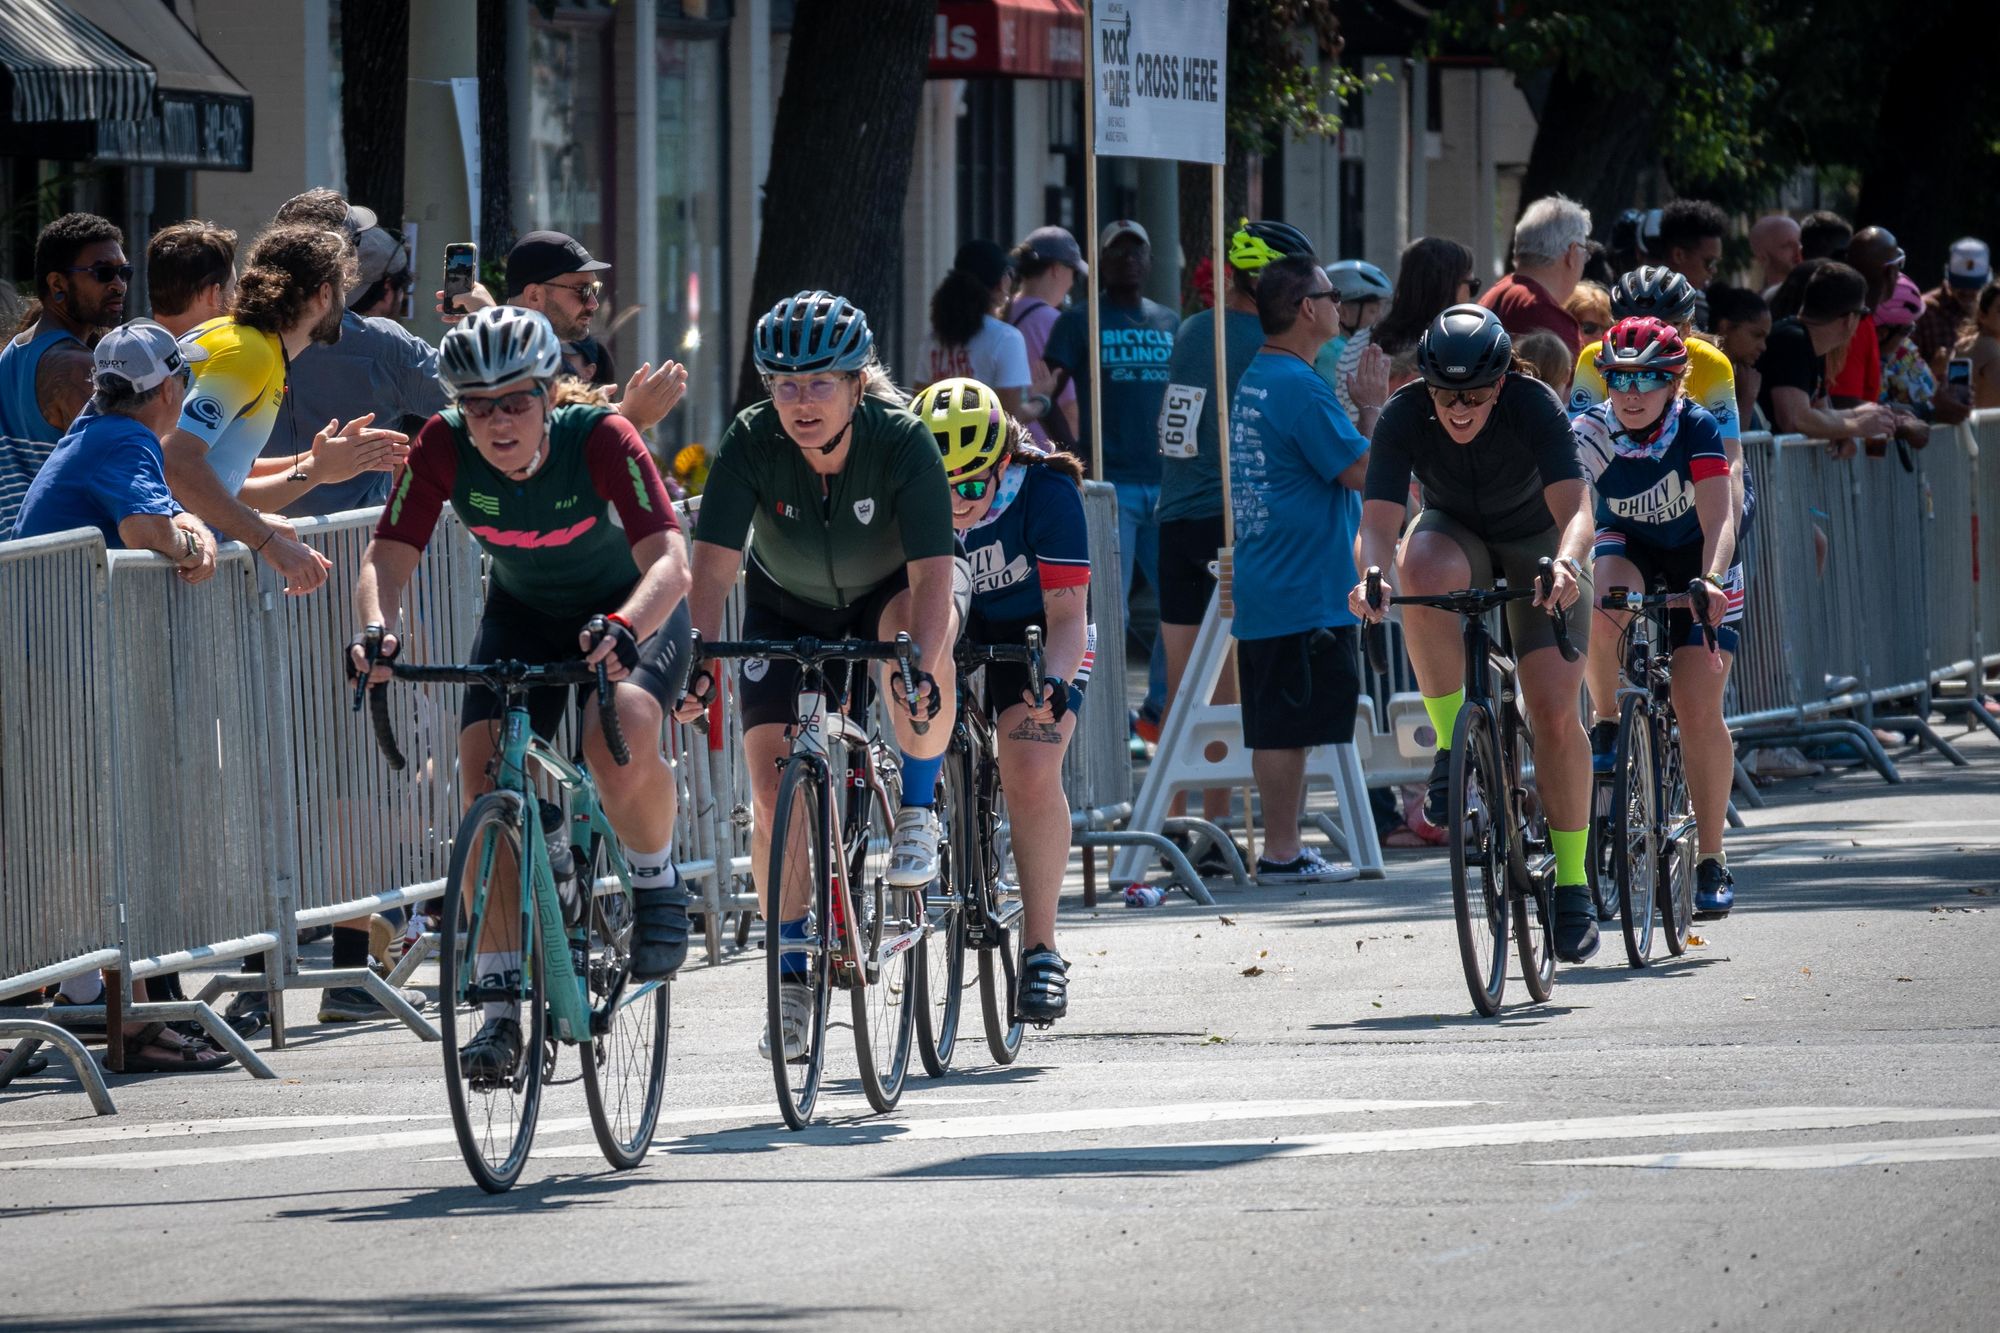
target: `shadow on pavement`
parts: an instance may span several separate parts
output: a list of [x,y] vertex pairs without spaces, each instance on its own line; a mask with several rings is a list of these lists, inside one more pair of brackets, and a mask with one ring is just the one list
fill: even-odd
[[1497,1031],[1530,1029],[1577,1011],[1561,1004],[1527,1004],[1504,1008],[1499,1016],[1488,1018],[1470,1012],[1455,1014],[1417,1014],[1373,1016],[1350,1021],[1313,1024],[1308,1030],[1328,1032],[1400,1032],[1458,1028]]

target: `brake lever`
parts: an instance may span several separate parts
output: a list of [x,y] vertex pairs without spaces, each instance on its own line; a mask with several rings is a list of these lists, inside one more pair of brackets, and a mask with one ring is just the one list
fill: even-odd
[[381,624],[372,624],[365,627],[363,637],[364,663],[356,680],[351,711],[360,712],[363,707],[373,666],[379,661],[382,646],[386,631]]
[[921,697],[916,681],[913,661],[916,651],[916,646],[907,631],[898,631],[895,642],[895,652],[913,730],[916,735],[927,734],[929,723],[918,716]]

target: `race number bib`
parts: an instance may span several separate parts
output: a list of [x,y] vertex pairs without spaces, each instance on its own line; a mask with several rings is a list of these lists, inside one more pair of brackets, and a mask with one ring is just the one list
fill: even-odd
[[1164,457],[1172,459],[1194,459],[1197,454],[1197,427],[1206,397],[1206,388],[1170,383],[1163,399],[1158,425],[1159,453]]

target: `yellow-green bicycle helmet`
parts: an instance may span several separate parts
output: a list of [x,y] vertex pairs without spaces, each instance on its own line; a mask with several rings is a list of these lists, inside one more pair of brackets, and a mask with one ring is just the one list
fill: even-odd
[[1252,222],[1244,218],[1231,238],[1227,254],[1229,266],[1245,273],[1259,272],[1270,263],[1282,257],[1313,254],[1311,242],[1296,228],[1284,222],[1272,220]]
[[954,482],[989,470],[1004,452],[1007,440],[1005,415],[996,392],[982,382],[968,378],[951,378],[936,382],[919,392],[909,406],[936,438],[949,478]]

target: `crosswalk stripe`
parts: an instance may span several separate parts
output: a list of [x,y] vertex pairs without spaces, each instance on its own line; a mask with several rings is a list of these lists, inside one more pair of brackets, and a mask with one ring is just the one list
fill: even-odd
[[1755,1170],[1796,1170],[2000,1158],[2000,1134],[1922,1139],[1908,1139],[1832,1144],[1803,1144],[1633,1156],[1613,1156],[1528,1163],[1539,1166],[1591,1166]]
[[445,1114],[402,1115],[284,1116],[130,1124],[96,1125],[70,1129],[46,1129],[26,1124],[0,1125],[0,1152],[29,1148],[182,1137],[271,1130],[327,1128],[370,1124],[444,1120]]
[[[454,1142],[455,1131],[448,1127],[442,1129],[339,1137],[328,1139],[307,1139],[255,1144],[226,1144],[211,1147],[94,1154],[53,1158],[0,1161],[0,1170],[151,1170],[160,1168],[225,1164],[296,1157],[391,1151],[428,1144]],[[589,1124],[587,1116],[541,1121],[537,1135],[566,1132]]]

